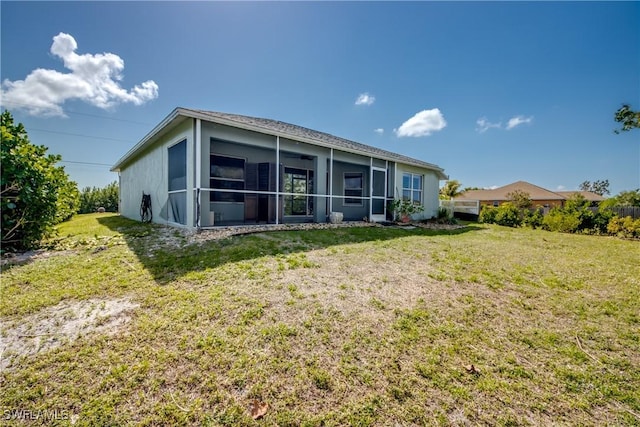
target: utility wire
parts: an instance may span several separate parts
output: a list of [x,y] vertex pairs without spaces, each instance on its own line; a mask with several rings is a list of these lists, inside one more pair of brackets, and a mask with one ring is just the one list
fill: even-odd
[[113,165],[109,164],[100,163],[90,162],[74,161],[64,160],[59,161],[62,163],[80,164],[84,165],[88,165],[103,166],[110,167]]
[[[108,120],[124,122],[148,126],[152,126],[152,124],[148,123],[118,118],[95,114],[85,113],[80,112],[66,109],[63,113],[65,114],[69,113],[73,114],[86,116],[104,119]],[[26,107],[41,108],[36,105],[18,102],[10,101],[3,104],[15,105],[19,107]],[[6,105],[4,105],[5,109],[6,109]]]
[[49,130],[30,127],[25,128],[28,132],[33,131],[65,135],[76,136],[87,138],[98,139],[129,143],[129,144],[136,143],[133,141],[107,137],[96,136],[81,134],[66,132]]

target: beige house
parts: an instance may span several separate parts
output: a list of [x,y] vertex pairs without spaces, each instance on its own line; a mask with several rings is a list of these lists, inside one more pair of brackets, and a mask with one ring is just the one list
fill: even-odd
[[534,207],[550,208],[563,206],[566,201],[578,193],[593,204],[597,204],[606,199],[595,193],[584,191],[551,191],[546,189],[524,181],[518,181],[495,189],[479,190],[472,190],[465,192],[454,199],[457,200],[475,200],[479,201],[480,207],[485,206],[497,206],[510,200],[509,194],[517,191],[521,191],[528,194],[533,203]]

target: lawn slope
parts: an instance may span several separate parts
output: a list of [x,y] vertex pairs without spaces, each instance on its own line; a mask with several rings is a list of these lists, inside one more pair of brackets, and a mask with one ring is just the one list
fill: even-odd
[[[322,425],[637,425],[640,421],[640,243],[618,239],[476,225],[455,232],[381,227],[274,232],[198,242],[178,230],[137,223],[110,214],[81,215],[61,225],[51,253],[26,264],[3,268],[0,310],[3,337],[38,341],[25,357],[15,349],[2,357],[12,362],[1,372],[1,410],[64,411],[60,425]],[[80,315],[80,304],[92,317],[77,334],[65,333],[65,327]],[[254,421],[248,408],[254,400],[269,405],[263,418]],[[126,311],[106,310],[116,304],[126,304]]]

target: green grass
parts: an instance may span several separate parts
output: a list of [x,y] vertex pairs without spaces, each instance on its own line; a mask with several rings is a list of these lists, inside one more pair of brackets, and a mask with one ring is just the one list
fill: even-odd
[[[3,270],[0,315],[8,326],[64,301],[127,298],[140,305],[123,328],[114,335],[92,334],[49,351],[18,360],[18,365],[1,373],[0,409],[64,410],[73,415],[74,425],[274,425],[331,426],[352,425],[639,425],[640,417],[640,244],[634,241],[478,225],[450,232],[417,229],[371,228],[273,232],[192,244],[180,233],[106,214],[81,215],[59,227],[59,237],[49,245],[62,254]],[[252,399],[268,402],[269,409],[263,420],[254,421],[247,410]]]

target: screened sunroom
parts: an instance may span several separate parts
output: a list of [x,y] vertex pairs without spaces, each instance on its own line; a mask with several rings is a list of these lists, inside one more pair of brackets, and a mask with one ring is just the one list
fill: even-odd
[[431,164],[305,128],[281,122],[244,116],[178,108],[114,166],[113,170],[119,171],[121,190],[121,214],[135,219],[141,194],[150,194],[155,208],[154,221],[180,226],[203,228],[222,226],[311,222],[327,222],[332,213],[336,213],[346,221],[364,220],[381,221],[389,219],[388,202],[395,198],[405,198],[425,207],[422,216],[430,217],[437,213],[439,180],[446,178],[441,168]]

